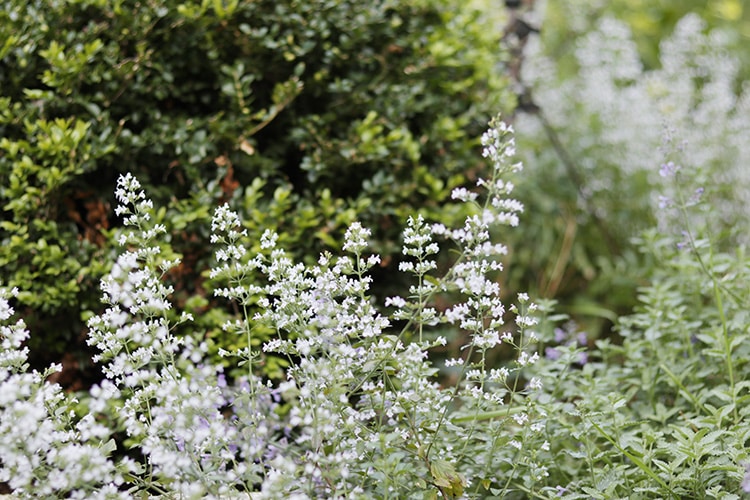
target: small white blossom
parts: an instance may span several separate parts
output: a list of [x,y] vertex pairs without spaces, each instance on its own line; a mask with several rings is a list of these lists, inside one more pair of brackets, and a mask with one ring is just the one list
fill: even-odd
[[468,191],[465,187],[460,187],[453,190],[451,194],[451,198],[457,200],[465,202],[470,201],[475,201],[478,197],[478,193]]
[[540,378],[536,377],[532,377],[528,384],[529,389],[534,390],[541,390],[543,386],[543,385]]
[[527,423],[528,421],[528,415],[525,413],[517,413],[512,416],[512,417],[518,425],[523,425]]
[[343,250],[359,254],[367,247],[369,238],[371,234],[370,230],[362,227],[361,223],[355,221],[347,230],[344,237],[344,241]]
[[405,307],[407,303],[406,302],[402,297],[397,296],[395,297],[387,297],[385,300],[385,306],[388,307],[394,307],[401,308]]

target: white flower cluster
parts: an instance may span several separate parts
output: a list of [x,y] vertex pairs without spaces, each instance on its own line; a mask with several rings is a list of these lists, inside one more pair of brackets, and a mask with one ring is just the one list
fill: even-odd
[[[313,266],[295,262],[278,246],[278,234],[267,230],[259,240],[257,256],[249,256],[239,215],[226,204],[214,212],[211,240],[217,247],[211,278],[228,286],[215,288],[214,295],[239,302],[244,316],[226,322],[224,330],[247,335],[245,346],[219,355],[239,357],[248,370],[229,384],[221,370],[206,362],[207,344],[189,334],[177,336],[175,328],[192,320],[188,313],[176,318],[164,276],[178,261],[166,259],[157,239],[166,229],[153,221],[153,207],[135,178],[127,174],[119,179],[116,194],[125,226],[118,241],[127,246],[100,284],[107,310],[89,320],[89,343],[97,348],[106,379],[91,389],[87,415],[79,418],[68,411],[71,403],[57,386],[44,383],[45,374],[25,373],[26,349],[21,346],[27,335],[23,322],[1,328],[4,351],[0,358],[0,478],[18,491],[75,498],[121,498],[150,491],[187,498],[225,497],[240,491],[259,491],[261,498],[355,498],[397,496],[417,485],[439,484],[443,492],[459,495],[472,481],[490,478],[503,444],[523,450],[540,431],[531,397],[522,409],[495,420],[495,412],[543,387],[537,377],[518,387],[521,371],[539,357],[533,351],[534,306],[523,293],[509,310],[516,315],[515,332],[503,327],[507,311],[500,299],[500,286],[490,275],[503,267],[497,259],[508,250],[490,239],[496,225],[517,225],[521,204],[509,198],[514,186],[501,176],[521,169],[510,161],[514,150],[511,128],[496,121],[483,139],[486,157],[493,162],[491,179],[479,181],[475,192],[459,188],[452,197],[469,204],[471,213],[457,230],[427,223],[421,215],[407,221],[400,270],[415,277],[407,298],[389,297],[384,305],[397,308],[390,318],[381,314],[370,294],[370,270],[381,262],[377,255],[366,255],[370,231],[357,222],[346,231],[341,258],[324,253]],[[429,350],[447,347],[447,339],[428,330],[447,326],[467,337],[462,356],[445,363],[461,371],[456,387],[443,388],[438,382]],[[143,459],[107,459],[117,445],[99,420],[108,418],[120,425]],[[269,355],[288,359],[285,381],[278,383],[258,379],[257,368]],[[438,237],[455,243],[461,253],[445,277],[437,278]],[[517,349],[516,361],[500,368],[487,366],[487,353],[504,343]],[[259,345],[252,332],[260,324],[272,327],[277,336]],[[0,291],[0,323],[13,315],[6,291]],[[462,300],[448,308],[435,306],[437,294],[453,294]],[[391,318],[404,327],[395,332]],[[492,420],[485,430],[482,419]]]
[[[750,96],[739,83],[740,62],[729,55],[727,37],[719,30],[707,32],[706,24],[697,14],[689,14],[678,22],[672,35],[661,42],[659,64],[653,69],[644,68],[630,30],[624,22],[608,17],[602,18],[596,26],[578,28],[587,34],[576,41],[575,63],[579,69],[574,75],[543,54],[544,48],[538,39],[530,39],[524,60],[523,82],[533,88],[534,100],[557,132],[585,181],[584,190],[596,203],[601,216],[614,216],[615,199],[632,204],[642,203],[637,197],[644,195],[643,180],[658,188],[644,202],[665,209],[676,196],[674,185],[663,187],[659,175],[674,169],[659,168],[676,156],[683,168],[681,173],[691,192],[700,187],[718,194],[710,199],[714,212],[730,226],[745,227],[750,217],[750,170],[746,167],[750,161]],[[516,124],[521,138],[528,137],[535,145],[544,133],[541,123],[535,115],[519,115]],[[552,148],[539,148],[540,156],[533,160],[548,175],[565,175]],[[675,228],[674,215],[657,209],[655,214],[664,229]],[[747,231],[737,231],[737,239],[747,242]],[[679,144],[673,144],[673,137],[679,137]],[[665,152],[663,137],[669,143]]]
[[[234,457],[230,446],[236,439],[235,430],[219,411],[226,403],[217,383],[217,370],[209,365],[196,366],[204,357],[205,346],[196,344],[192,337],[175,337],[170,317],[172,288],[163,284],[162,276],[176,261],[159,261],[161,251],[154,239],[166,229],[150,222],[152,205],[131,175],[119,178],[116,194],[119,203],[116,213],[126,215],[123,242],[134,246],[119,257],[108,276],[102,280],[103,301],[109,305],[105,312],[89,320],[89,342],[101,351],[94,359],[105,363],[102,369],[108,380],[93,391],[93,408],[104,409],[108,398],[119,397],[123,400],[117,414],[130,438],[137,442],[148,461],[146,477],[168,482],[174,491],[190,499],[209,493],[228,493],[239,480],[236,473],[226,467]],[[191,316],[183,313],[178,322],[191,321]],[[177,365],[186,367],[180,372]]]
[[123,478],[108,457],[111,447],[108,442],[111,431],[98,423],[89,415],[76,423],[72,421],[69,408],[74,402],[65,395],[59,385],[46,383],[45,378],[62,367],[53,365],[46,373],[26,372],[27,347],[21,347],[29,334],[21,319],[12,324],[6,324],[14,312],[8,300],[19,292],[15,289],[10,291],[0,288],[0,340],[2,347],[0,354],[0,481],[8,484],[18,498],[60,497],[109,499],[128,498],[118,490]]
[[[368,295],[371,279],[366,272],[380,262],[378,256],[365,256],[370,232],[356,222],[346,231],[343,249],[351,255],[336,258],[324,253],[312,267],[293,262],[283,249],[276,248],[277,235],[265,233],[260,248],[267,253],[248,259],[240,246],[239,216],[222,206],[214,216],[214,241],[223,245],[217,252],[218,266],[211,275],[230,281],[230,288],[216,290],[216,294],[241,301],[252,295],[261,309],[256,315],[227,327],[241,332],[252,321],[271,325],[280,335],[262,345],[264,355],[277,354],[294,360],[279,394],[291,405],[288,415],[289,437],[285,445],[277,444],[261,490],[269,497],[301,495],[356,496],[373,468],[390,472],[405,465],[390,462],[394,450],[420,446],[427,455],[442,460],[459,460],[453,445],[463,433],[460,427],[448,426],[445,417],[457,394],[443,389],[435,382],[428,349],[447,342],[441,337],[429,342],[423,337],[424,329],[446,321],[472,334],[468,348],[481,356],[504,342],[519,350],[515,367],[489,370],[471,357],[456,360],[454,365],[469,368],[462,383],[466,395],[484,411],[502,406],[513,385],[510,378],[539,357],[527,350],[535,336],[523,334],[536,323],[527,296],[519,296],[522,313],[513,308],[520,337],[516,342],[512,333],[501,330],[506,310],[500,299],[500,285],[487,275],[503,268],[497,257],[507,254],[506,246],[491,242],[491,229],[499,224],[516,225],[523,205],[509,198],[514,185],[502,177],[522,167],[511,161],[514,149],[511,127],[497,121],[483,139],[487,157],[493,161],[492,178],[478,181],[477,191],[456,190],[452,197],[476,207],[459,230],[428,224],[421,215],[408,218],[402,251],[406,259],[398,265],[400,270],[414,276],[415,284],[409,288],[409,298],[387,297],[385,306],[397,308],[392,317],[405,323],[401,336],[389,335],[390,321],[379,314]],[[436,255],[441,251],[435,237],[451,239],[459,246],[462,255],[443,281],[430,274],[437,270]],[[459,291],[466,299],[441,313],[433,304],[437,293]],[[248,284],[247,275],[258,270],[265,278],[265,285]],[[542,390],[541,381],[533,378],[524,391]],[[487,191],[486,200],[479,206],[481,191]],[[403,341],[418,332],[413,341]]]
[[[487,200],[483,206],[477,205],[478,214],[468,216],[462,229],[450,230],[439,224],[432,227],[434,234],[446,237],[456,242],[461,250],[462,257],[452,270],[450,277],[453,286],[466,296],[465,301],[457,304],[445,311],[444,320],[473,333],[472,345],[482,351],[494,348],[502,342],[501,334],[498,330],[504,323],[505,306],[500,299],[500,284],[490,277],[491,273],[502,270],[502,264],[495,259],[507,253],[507,246],[491,241],[491,231],[494,226],[507,224],[513,226],[518,225],[518,214],[524,207],[516,200],[506,197],[512,193],[514,185],[503,178],[506,174],[521,171],[522,165],[513,161],[515,146],[512,127],[496,118],[482,137],[483,153],[492,163],[492,177],[488,180],[479,178],[477,185],[487,190]],[[476,197],[458,197],[476,205]]]
[[[426,352],[416,344],[404,344],[383,333],[391,325],[386,317],[380,316],[367,296],[370,280],[364,273],[378,261],[361,254],[366,249],[369,232],[355,222],[346,233],[344,247],[354,255],[334,260],[326,254],[311,268],[291,264],[282,251],[275,251],[265,269],[270,280],[267,290],[267,308],[257,319],[273,324],[283,336],[265,344],[264,351],[291,354],[300,359],[288,372],[287,392],[291,386],[297,395],[289,415],[289,423],[295,430],[295,449],[263,485],[269,496],[288,496],[301,493],[301,485],[308,485],[315,496],[329,496],[333,491],[346,492],[345,496],[358,495],[364,471],[360,467],[366,457],[372,460],[387,460],[386,450],[398,449],[417,434],[426,439],[418,428],[406,433],[402,432],[404,421],[416,414],[435,414],[436,403],[429,396],[440,397],[437,385],[426,377]],[[389,379],[399,381],[399,390],[393,390],[384,383]],[[424,406],[414,407],[417,400]],[[381,426],[381,433],[372,431]]]
[[[399,271],[413,274],[417,283],[409,287],[410,302],[401,297],[389,297],[386,301],[386,306],[394,306],[398,308],[392,317],[402,320],[407,320],[414,324],[422,326],[433,326],[438,323],[437,313],[435,309],[427,305],[435,290],[434,281],[429,279],[430,273],[438,267],[434,257],[439,251],[439,246],[433,239],[430,228],[421,215],[415,217],[409,217],[403,234],[404,244],[402,250],[403,254],[417,261],[406,260],[399,263]],[[420,342],[422,341],[420,329]]]

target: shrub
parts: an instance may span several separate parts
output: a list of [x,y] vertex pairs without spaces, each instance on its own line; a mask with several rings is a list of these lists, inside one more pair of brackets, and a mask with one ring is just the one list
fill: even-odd
[[[182,256],[181,266],[172,270],[178,301],[194,310],[204,328],[213,332],[224,319],[219,307],[210,307],[200,284],[206,279],[198,273],[210,259],[207,228],[211,206],[227,201],[242,214],[249,231],[258,237],[268,228],[274,228],[299,257],[337,248],[344,230],[357,217],[375,230],[373,243],[383,256],[384,274],[397,251],[398,222],[415,207],[441,213],[439,202],[480,164],[474,159],[475,139],[491,114],[510,100],[494,67],[497,51],[494,16],[487,17],[475,6],[458,7],[444,0],[377,2],[315,0],[310,2],[169,0],[165,2],[39,1],[10,1],[0,14],[0,135],[0,200],[3,213],[0,229],[0,261],[7,286],[19,288],[18,305],[34,331],[31,355],[66,349],[84,333],[83,321],[98,310],[96,283],[116,258],[110,243],[111,229],[120,223],[110,217],[111,187],[120,173],[134,172],[162,208],[155,216],[168,227],[162,249]],[[442,212],[445,219],[460,220],[463,215]]]

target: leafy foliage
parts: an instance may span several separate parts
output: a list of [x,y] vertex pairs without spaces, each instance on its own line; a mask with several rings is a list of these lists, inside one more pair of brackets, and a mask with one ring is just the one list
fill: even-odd
[[[190,498],[250,492],[263,498],[293,497],[518,498],[740,498],[750,492],[748,301],[748,100],[736,38],[713,28],[741,21],[742,4],[734,0],[699,5],[709,22],[680,10],[694,3],[663,0],[635,13],[622,3],[547,2],[569,26],[543,21],[541,34],[512,32],[526,51],[514,50],[506,68],[520,96],[514,123],[522,131],[521,150],[530,165],[520,191],[526,205],[508,197],[515,188],[507,176],[518,172],[511,126],[495,121],[479,142],[471,138],[488,109],[511,102],[493,54],[498,17],[486,16],[479,0],[456,7],[446,0],[357,2],[317,0],[303,3],[266,1],[120,2],[11,2],[1,15],[0,178],[0,265],[9,288],[0,287],[0,485],[23,495],[117,498],[159,493]],[[78,336],[85,324],[104,379],[75,398],[61,389],[58,364],[42,370],[28,355],[39,350],[22,320],[12,320],[16,305],[46,349]],[[527,281],[536,283],[539,295],[562,299],[533,302],[523,293],[506,310],[508,291]],[[655,51],[642,43],[654,20],[675,28]],[[524,230],[508,246],[492,242],[496,232],[517,224],[523,211]],[[117,177],[117,216],[109,216],[109,189]],[[480,141],[491,171],[469,155]],[[93,287],[100,276],[106,311],[95,302]]]
[[572,498],[586,497],[605,498],[638,495],[634,498],[737,498],[748,457],[745,444],[750,432],[746,417],[747,383],[742,375],[748,364],[746,312],[748,294],[746,278],[748,260],[743,249],[734,254],[713,253],[705,240],[697,241],[694,252],[674,250],[673,241],[651,231],[642,240],[643,249],[656,257],[659,264],[651,278],[654,284],[643,289],[639,295],[640,305],[634,313],[618,320],[618,330],[623,339],[621,345],[602,339],[587,354],[589,361],[581,370],[571,370],[570,358],[543,362],[548,376],[559,379],[555,402],[547,410],[561,417],[549,423],[548,431],[556,436],[552,443],[560,458],[551,474]]
[[[296,497],[461,497],[536,491],[546,475],[549,443],[543,441],[541,418],[532,397],[543,388],[538,378],[525,378],[525,371],[536,362],[536,305],[523,293],[509,309],[516,327],[505,326],[506,309],[492,275],[503,268],[499,259],[508,249],[490,238],[490,229],[517,225],[521,203],[509,197],[514,187],[507,177],[519,170],[511,127],[495,121],[482,137],[483,154],[492,165],[490,178],[477,180],[478,189],[454,188],[451,197],[466,204],[469,212],[462,225],[427,224],[422,216],[408,220],[399,270],[415,276],[408,298],[391,297],[385,302],[396,310],[388,314],[371,297],[369,270],[380,262],[379,255],[367,254],[369,231],[356,221],[346,231],[340,257],[323,252],[313,266],[294,261],[278,244],[279,236],[268,229],[260,239],[260,252],[251,257],[245,245],[249,232],[241,227],[239,215],[225,204],[216,209],[212,222],[212,242],[218,243],[212,277],[229,285],[214,292],[242,306],[242,318],[223,327],[229,333],[249,336],[246,346],[220,355],[237,359],[245,373],[226,378],[221,367],[206,360],[207,344],[195,330],[184,336],[175,335],[176,326],[194,321],[184,310],[176,319],[170,296],[175,290],[162,281],[166,273],[180,262],[169,259],[158,243],[166,233],[166,226],[156,221],[154,206],[132,174],[120,176],[115,192],[124,226],[115,239],[123,249],[101,286],[107,310],[90,318],[88,342],[100,352],[96,356],[106,378],[89,392],[78,417],[58,384],[46,383],[38,372],[24,373],[27,349],[20,345],[28,334],[22,320],[0,330],[6,351],[0,359],[0,403],[3,438],[0,450],[0,478],[24,499],[43,491],[46,495],[128,499],[153,492],[191,498],[251,491],[263,498]],[[434,330],[440,323],[466,332],[460,352],[445,365],[461,367],[452,385],[439,385],[432,350],[448,342]],[[262,376],[266,353],[278,353],[288,360],[285,380],[275,382]],[[17,425],[35,424],[35,433],[55,435],[44,447],[19,445]],[[454,265],[437,273],[438,237],[460,253]],[[513,357],[501,370],[488,365],[488,352],[510,345]],[[14,315],[5,289],[0,289],[0,322]],[[452,309],[437,310],[438,296],[450,293],[459,299]],[[274,338],[254,344],[257,324],[271,327]],[[262,312],[251,316],[246,307],[256,296]],[[75,474],[94,461],[100,474]],[[258,285],[251,270],[259,270],[266,282]],[[45,391],[55,397],[35,397]]]
[[[397,247],[398,223],[418,205],[435,214],[442,212],[438,202],[464,180],[463,172],[481,168],[475,158],[475,139],[491,115],[511,102],[503,80],[493,68],[498,56],[495,17],[486,17],[478,8],[445,1],[197,1],[13,1],[0,14],[3,44],[0,48],[0,187],[2,214],[0,257],[5,283],[23,290],[17,301],[36,314],[30,320],[33,331],[46,332],[31,341],[51,349],[77,339],[83,330],[82,319],[98,310],[95,284],[114,259],[107,232],[118,223],[110,217],[111,187],[119,174],[128,170],[138,176],[163,210],[157,216],[171,236],[162,243],[183,256],[182,266],[172,271],[177,295],[199,313],[209,308],[198,270],[210,255],[207,244],[210,207],[228,200],[240,212],[255,236],[272,227],[302,255],[313,255],[323,248],[336,248],[345,229],[357,217],[375,229],[376,248],[384,254],[384,274]],[[219,311],[202,317],[209,332],[220,322]],[[445,219],[461,215],[444,212]]]

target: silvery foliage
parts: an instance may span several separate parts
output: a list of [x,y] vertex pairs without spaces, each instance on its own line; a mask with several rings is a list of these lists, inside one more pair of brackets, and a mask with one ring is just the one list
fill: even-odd
[[[682,186],[655,189],[651,196],[654,208],[677,203],[676,189],[684,190],[688,199],[700,188],[719,195],[711,197],[712,208],[727,225],[746,224],[750,219],[750,140],[750,95],[738,82],[739,61],[727,51],[728,35],[719,31],[707,31],[706,23],[696,14],[689,14],[678,22],[673,33],[660,44],[660,65],[648,70],[642,64],[629,27],[618,19],[603,17],[593,29],[587,29],[582,19],[571,20],[583,34],[574,44],[576,72],[571,74],[546,55],[546,49],[537,37],[528,41],[522,79],[533,91],[534,99],[558,133],[584,175],[586,188],[591,196],[629,196],[628,181],[643,174],[654,187],[659,184],[660,165],[672,162],[681,167]],[[527,137],[533,142],[544,135],[539,120],[534,115],[521,115],[516,123],[520,141]],[[560,163],[548,147],[533,161],[547,172]],[[674,227],[673,211],[656,210],[656,217],[663,228]],[[606,218],[606,202],[598,207]],[[746,242],[745,232],[736,236]],[[703,225],[697,219],[693,225]]]

